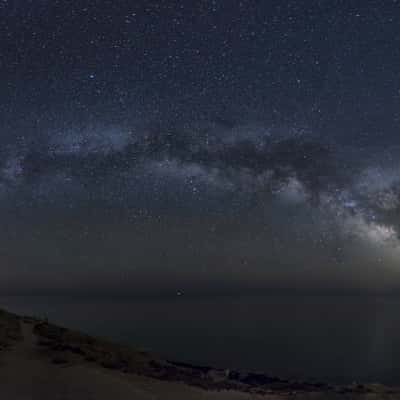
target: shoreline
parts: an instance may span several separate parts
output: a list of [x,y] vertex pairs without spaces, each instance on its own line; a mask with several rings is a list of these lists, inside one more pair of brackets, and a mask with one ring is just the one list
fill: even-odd
[[195,365],[177,360],[167,360],[150,353],[87,335],[83,333],[55,325],[45,320],[27,316],[20,316],[0,310],[0,363],[10,361],[23,364],[26,357],[30,361],[35,360],[57,375],[60,371],[82,369],[89,374],[94,371],[109,374],[114,377],[121,377],[134,386],[137,379],[151,380],[155,382],[153,386],[161,385],[186,387],[205,392],[211,396],[228,393],[247,398],[267,398],[282,399],[287,397],[300,399],[337,398],[377,398],[400,399],[400,388],[374,384],[333,385],[328,383],[287,380],[260,373]]

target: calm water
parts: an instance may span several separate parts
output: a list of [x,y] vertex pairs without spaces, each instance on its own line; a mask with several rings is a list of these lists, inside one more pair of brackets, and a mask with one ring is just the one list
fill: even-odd
[[349,297],[307,296],[282,297],[278,296],[252,297],[193,297],[181,296],[167,299],[121,299],[117,300],[52,297],[0,297],[1,306],[18,313],[47,317],[54,322],[150,350],[172,359],[216,366],[265,371],[270,374],[288,377],[321,379],[338,382],[365,381],[392,384],[400,383],[400,297]]

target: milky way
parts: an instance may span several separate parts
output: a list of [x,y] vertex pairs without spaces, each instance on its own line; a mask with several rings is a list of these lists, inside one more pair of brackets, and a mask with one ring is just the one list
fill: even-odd
[[118,290],[135,292],[174,291],[245,291],[274,289],[327,290],[397,290],[400,286],[400,259],[399,78],[400,54],[396,42],[399,31],[394,20],[400,11],[396,2],[354,2],[350,4],[291,1],[264,5],[248,0],[234,6],[224,2],[201,1],[189,8],[184,2],[85,2],[72,6],[64,1],[32,3],[24,0],[0,4],[1,94],[0,194],[2,226],[1,276],[12,291],[64,290]]

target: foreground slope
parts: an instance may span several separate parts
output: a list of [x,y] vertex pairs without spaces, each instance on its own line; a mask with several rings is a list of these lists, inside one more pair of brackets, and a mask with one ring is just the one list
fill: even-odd
[[0,395],[3,400],[47,400],[60,399],[67,400],[135,399],[139,400],[154,399],[217,400],[278,399],[400,399],[400,391],[377,385],[355,385],[344,387],[289,381],[260,374],[216,369],[163,360],[151,354],[115,344],[50,324],[45,321],[27,317],[21,317],[0,310]]

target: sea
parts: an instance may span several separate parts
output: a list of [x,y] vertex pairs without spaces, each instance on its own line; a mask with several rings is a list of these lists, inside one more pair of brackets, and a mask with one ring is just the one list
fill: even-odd
[[222,368],[263,372],[269,375],[292,379],[343,384],[358,382],[396,385],[400,383],[400,297],[392,296],[285,295],[227,296],[188,296],[179,292],[174,296],[157,297],[29,296],[14,296],[0,297],[0,307],[16,313],[46,318],[57,324],[155,353],[167,359]]

